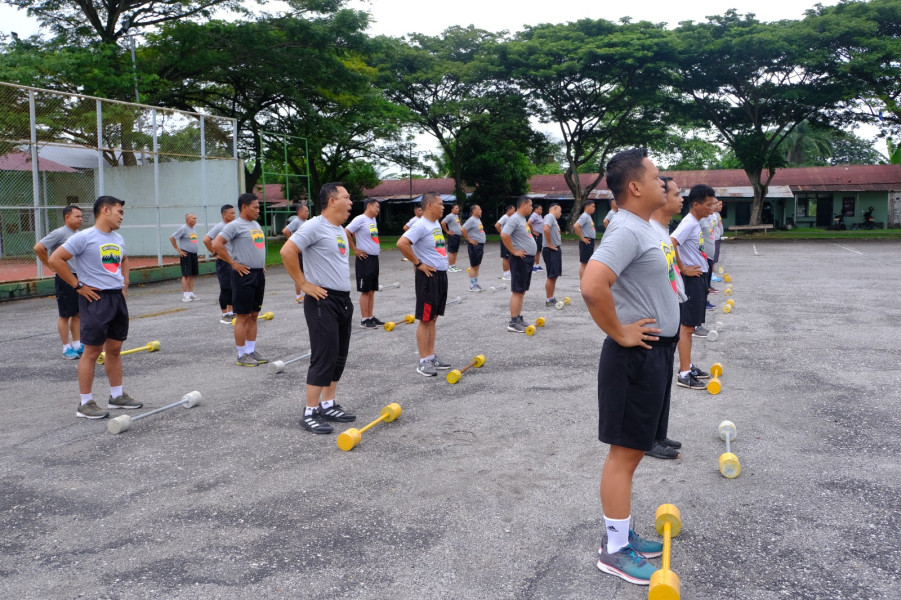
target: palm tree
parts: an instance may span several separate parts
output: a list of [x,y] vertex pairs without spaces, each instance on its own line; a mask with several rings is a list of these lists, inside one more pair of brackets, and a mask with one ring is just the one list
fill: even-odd
[[833,153],[831,140],[834,136],[832,129],[812,127],[808,121],[804,120],[798,124],[792,132],[784,138],[781,148],[788,167],[826,165],[826,159]]

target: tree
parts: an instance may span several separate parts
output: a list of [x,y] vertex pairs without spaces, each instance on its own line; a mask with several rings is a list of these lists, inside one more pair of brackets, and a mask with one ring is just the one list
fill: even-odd
[[680,170],[705,170],[718,168],[721,159],[722,149],[714,143],[689,131],[676,128],[663,136],[653,145],[660,155],[659,162],[661,170],[673,171]]
[[711,17],[704,23],[685,22],[673,33],[678,53],[676,86],[692,99],[698,117],[706,120],[719,132],[723,142],[732,150],[748,177],[754,191],[750,223],[760,224],[764,199],[777,168],[784,166],[785,158],[778,150],[784,139],[803,121],[817,119],[822,111],[844,98],[844,90],[828,74],[829,54],[814,29],[799,22],[760,23],[751,15],[739,17],[733,9],[723,16]]
[[783,138],[780,148],[787,167],[818,166],[826,164],[826,159],[832,156],[832,140],[834,136],[834,129],[826,127],[813,127],[808,120],[803,120],[787,135]]
[[383,37],[376,39],[382,48],[374,57],[373,66],[379,70],[379,84],[389,99],[408,108],[419,128],[435,138],[447,159],[455,185],[456,198],[462,202],[465,198],[462,170],[462,160],[456,140],[469,129],[475,127],[475,119],[487,110],[486,94],[493,89],[493,83],[484,75],[484,66],[497,38],[493,33],[471,27],[450,27],[439,36],[411,35],[405,40]]
[[[659,85],[662,77],[662,60],[666,49],[664,32],[661,27],[647,23],[624,23],[619,25],[603,20],[586,20],[560,25],[545,24],[528,28],[500,47],[498,55],[499,78],[503,77],[518,87],[529,100],[529,106],[542,123],[555,123],[560,129],[564,151],[564,178],[573,195],[574,205],[568,224],[570,229],[581,211],[582,203],[601,181],[608,156],[616,149],[629,145],[643,145],[662,129]],[[599,174],[583,188],[578,175],[585,167]]]

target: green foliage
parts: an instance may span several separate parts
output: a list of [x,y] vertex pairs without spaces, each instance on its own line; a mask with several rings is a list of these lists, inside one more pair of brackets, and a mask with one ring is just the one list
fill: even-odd
[[894,144],[892,138],[887,138],[886,142],[889,158],[889,164],[901,164],[901,145],[897,146]]
[[657,143],[652,146],[658,148],[660,157],[657,162],[661,169],[669,171],[682,170],[700,170],[720,168],[722,149],[717,145],[689,131],[674,129],[658,139]]

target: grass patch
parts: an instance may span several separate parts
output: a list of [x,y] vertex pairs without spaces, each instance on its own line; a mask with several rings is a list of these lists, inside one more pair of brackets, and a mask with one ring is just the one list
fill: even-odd
[[847,240],[901,240],[901,229],[875,230],[855,230],[837,231],[809,228],[811,229],[800,229],[784,230],[767,232],[764,236],[763,232],[743,233],[735,237],[731,232],[727,235],[732,239],[752,239],[757,240],[766,239],[789,240],[820,240],[824,239]]

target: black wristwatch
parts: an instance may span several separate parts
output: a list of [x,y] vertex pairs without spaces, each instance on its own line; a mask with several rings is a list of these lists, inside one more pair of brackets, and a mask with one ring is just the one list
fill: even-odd
[[419,268],[417,267],[421,266],[422,262],[420,261],[418,262],[414,265],[414,268]]
[[76,284],[74,288],[76,290],[78,290],[84,287],[85,285],[84,283],[79,280]]

